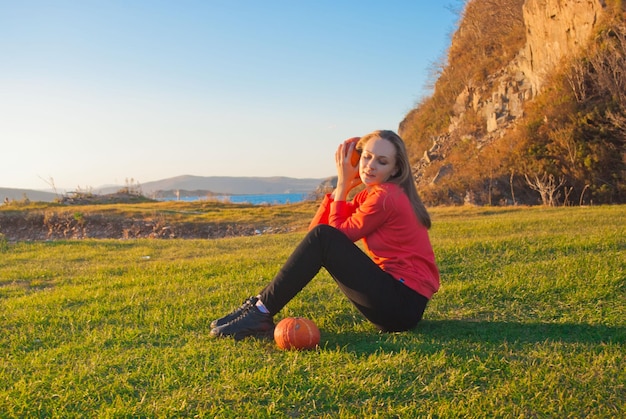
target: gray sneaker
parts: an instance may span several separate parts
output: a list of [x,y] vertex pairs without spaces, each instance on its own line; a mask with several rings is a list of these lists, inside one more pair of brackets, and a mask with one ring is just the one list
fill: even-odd
[[274,326],[271,314],[262,313],[254,304],[252,307],[245,311],[240,316],[226,324],[213,328],[210,332],[210,337],[227,337],[231,336],[236,340],[240,340],[246,337],[253,336],[251,337],[273,338]]

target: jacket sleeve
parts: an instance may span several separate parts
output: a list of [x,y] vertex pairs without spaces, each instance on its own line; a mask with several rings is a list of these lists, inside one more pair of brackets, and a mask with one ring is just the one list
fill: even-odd
[[377,229],[384,223],[388,216],[388,214],[384,207],[385,195],[382,191],[377,191],[373,193],[364,195],[359,195],[351,202],[338,201],[331,203],[328,224],[338,229],[348,236],[353,242],[367,236]]
[[321,203],[308,228],[310,230],[319,224],[329,224],[329,216],[331,203],[334,201],[330,194],[326,194]]

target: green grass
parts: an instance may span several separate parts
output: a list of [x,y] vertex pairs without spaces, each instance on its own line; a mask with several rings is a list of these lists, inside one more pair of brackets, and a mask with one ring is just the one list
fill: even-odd
[[268,340],[213,340],[208,337],[209,322],[238,305],[269,281],[305,232],[215,240],[101,240],[0,243],[0,417],[279,417],[373,418],[460,417],[624,417],[626,413],[626,206],[610,206],[589,208],[433,209],[432,239],[442,274],[442,289],[431,301],[422,324],[411,333],[381,334],[365,321],[340,293],[327,273],[323,272],[277,316],[297,315],[312,318],[322,330],[322,342],[316,351],[283,352]]

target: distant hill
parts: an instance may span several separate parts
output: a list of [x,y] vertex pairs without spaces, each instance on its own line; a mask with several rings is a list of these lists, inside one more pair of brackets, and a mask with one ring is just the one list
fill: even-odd
[[[174,190],[189,191],[205,191],[217,194],[266,194],[289,193],[307,193],[312,192],[326,179],[318,179],[308,178],[304,179],[284,177],[221,177],[217,176],[207,177],[186,175],[139,184],[143,195],[149,197],[160,191],[170,191]],[[123,186],[114,186],[98,189],[99,193],[106,194],[119,190]]]
[[[185,175],[131,186],[140,189],[142,194],[148,198],[156,196],[167,196],[175,191],[188,191],[180,196],[187,196],[191,193],[198,195],[208,194],[227,195],[270,194],[293,193],[313,193],[326,179],[304,178],[306,179],[283,177],[208,177]],[[27,198],[32,201],[50,202],[61,197],[61,194],[26,189],[0,188],[0,204],[7,198],[12,201],[19,201]],[[115,193],[129,186],[114,185],[92,189],[96,195],[106,195]]]
[[26,198],[32,201],[49,202],[53,201],[59,197],[57,194],[46,192],[27,189],[0,188],[0,204],[7,198],[12,201],[20,201]]

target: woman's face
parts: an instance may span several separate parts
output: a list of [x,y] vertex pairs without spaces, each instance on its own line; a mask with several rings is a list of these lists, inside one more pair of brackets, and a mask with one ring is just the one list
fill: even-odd
[[386,182],[391,176],[395,175],[397,171],[396,164],[396,150],[394,146],[390,141],[378,137],[368,141],[363,148],[359,164],[359,175],[364,185],[369,186],[374,186]]

